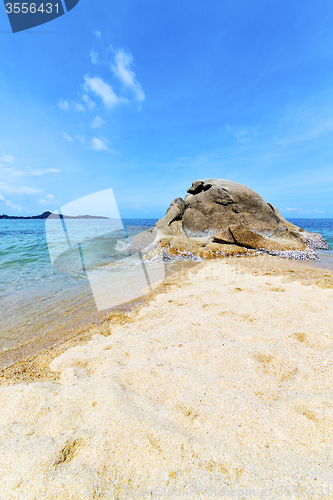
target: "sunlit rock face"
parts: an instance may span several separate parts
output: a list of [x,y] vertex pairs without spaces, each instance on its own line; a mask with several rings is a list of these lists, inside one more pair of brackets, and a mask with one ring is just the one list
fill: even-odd
[[222,179],[207,179],[193,182],[184,199],[178,197],[170,204],[165,216],[156,223],[154,227],[156,237],[153,245],[146,249],[146,258],[155,258],[159,255],[172,257],[189,255],[202,258],[212,258],[235,255],[251,254],[262,251],[285,257],[304,258],[315,258],[315,248],[327,249],[328,245],[319,234],[310,233],[288,222],[272,204],[266,203],[260,195],[245,185]]

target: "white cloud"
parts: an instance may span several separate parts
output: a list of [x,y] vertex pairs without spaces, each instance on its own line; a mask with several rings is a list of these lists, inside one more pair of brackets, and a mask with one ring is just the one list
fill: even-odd
[[5,174],[8,176],[13,177],[27,177],[41,175],[50,174],[54,174],[62,171],[57,168],[45,168],[36,170],[29,167],[19,169],[18,167],[7,168],[0,165],[0,170],[3,175]]
[[64,99],[59,99],[58,103],[58,107],[62,110],[67,111],[69,108],[69,101]]
[[93,137],[91,141],[91,146],[90,144],[91,149],[95,150],[96,151],[107,151],[111,153],[116,155],[120,154],[120,152],[113,149],[109,148],[107,144],[108,142],[105,138],[101,138]]
[[61,172],[61,170],[56,168],[47,168],[42,170],[42,175],[44,175],[46,173],[57,173]]
[[[114,52],[114,57],[111,66],[113,73],[121,83],[124,90],[130,91],[134,96],[134,98],[120,97],[114,90],[111,84],[106,81],[102,76],[93,76],[85,75],[82,87],[85,92],[79,97],[83,100],[80,102],[69,99],[59,99],[58,104],[59,108],[64,111],[68,111],[73,110],[83,112],[87,109],[92,110],[96,104],[91,97],[92,94],[100,98],[106,107],[110,109],[116,105],[128,103],[131,101],[142,103],[145,99],[145,95],[138,81],[134,72],[131,68],[133,61],[132,54],[125,52],[122,48]],[[90,57],[93,64],[98,64],[99,60],[99,54],[91,49]],[[101,120],[93,122],[92,128],[98,128],[104,123]],[[100,32],[94,32],[97,37],[101,36]]]
[[98,53],[94,52],[96,51],[91,51],[90,53],[90,57],[93,64],[97,64],[98,62]]
[[23,210],[26,212],[28,211],[23,207],[21,205],[17,205],[9,200],[6,200],[5,203],[7,206],[11,208],[20,212]]
[[253,127],[238,127],[234,129],[229,125],[225,125],[225,128],[234,135],[239,142],[244,143],[248,143],[252,141],[257,135],[257,130]]
[[95,30],[94,32],[94,36],[95,35],[97,39],[101,38],[102,35],[100,31],[99,30]]
[[98,138],[94,137],[91,142],[91,148],[97,151],[109,150],[109,148],[108,147],[104,141]]
[[5,199],[5,198],[1,193],[0,195],[0,201],[5,203],[6,207],[7,205],[8,207],[18,211],[22,211],[23,210],[27,212],[27,210],[23,207],[19,205],[17,205],[10,200]]
[[42,190],[34,188],[26,187],[27,186],[20,187],[2,182],[0,182],[0,187],[1,191],[9,193],[20,194],[24,194],[31,195],[36,194],[42,192]]
[[55,198],[52,194],[50,194],[46,195],[45,199],[41,199],[38,203],[38,204],[45,205],[47,204],[48,205],[52,203],[57,203],[57,200]]
[[104,103],[106,107],[111,108],[115,105],[121,102],[127,102],[127,100],[122,98],[118,98],[111,86],[107,83],[100,77],[89,77],[87,74],[84,78],[85,82],[84,84],[84,88],[87,92],[91,91],[101,98]]
[[82,97],[83,100],[86,104],[89,110],[92,110],[94,108],[95,104],[95,102],[91,100],[89,96],[86,94],[85,93]]
[[103,124],[105,124],[105,121],[101,118],[98,116],[96,116],[92,123],[92,128],[98,128],[102,127]]
[[82,135],[76,135],[75,138],[79,140],[81,143],[85,144],[86,142],[86,136]]
[[280,211],[283,212],[292,212],[300,214],[311,214],[316,213],[321,214],[325,213],[324,211],[316,209],[309,209],[307,210],[302,208],[298,208],[286,207],[285,209],[281,208]]
[[35,169],[30,166],[15,166],[17,165],[9,166],[5,166],[0,164],[0,171],[2,179],[11,180],[9,179],[20,177],[39,176],[51,173],[59,173],[60,169],[53,168]]
[[79,102],[78,101],[74,101],[63,99],[59,99],[58,102],[58,106],[61,110],[65,111],[69,111],[71,109],[76,111],[83,112],[85,111],[85,107]]
[[16,160],[14,156],[12,155],[3,155],[0,157],[0,161],[2,161],[8,163],[14,163]]
[[65,132],[61,132],[63,133],[61,134],[63,138],[70,142],[74,142],[72,137],[66,133]]
[[141,87],[141,84],[137,81],[135,73],[130,69],[133,59],[131,54],[125,52],[125,51],[121,49],[117,51],[114,60],[115,64],[111,64],[111,68],[116,77],[121,81],[124,86],[132,90],[135,96],[135,99],[139,102],[143,102],[145,98],[145,95]]
[[48,173],[58,173],[62,171],[60,169],[52,168],[48,168],[43,170],[45,171],[43,172]]
[[[45,172],[42,170],[30,170],[26,175],[36,176],[40,176],[44,175]],[[23,176],[26,174],[22,174]]]
[[133,208],[139,211],[146,213],[150,213],[149,211],[143,208],[140,204],[137,204],[132,207]]
[[41,176],[50,173],[59,173],[60,171],[60,169],[50,168],[47,168],[45,169],[34,170],[30,169],[29,170],[21,174],[21,175],[26,176]]
[[85,110],[84,106],[80,103],[76,101],[75,101],[71,103],[73,107],[73,109],[80,112],[84,112]]

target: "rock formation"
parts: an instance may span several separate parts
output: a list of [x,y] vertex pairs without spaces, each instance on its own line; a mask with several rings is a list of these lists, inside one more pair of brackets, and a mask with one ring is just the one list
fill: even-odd
[[147,260],[161,257],[166,259],[186,257],[214,258],[234,255],[255,254],[259,252],[264,252],[285,257],[302,258],[315,258],[315,248],[328,249],[328,245],[318,233],[310,233],[288,222],[273,205],[265,202],[261,196],[248,187],[231,181],[218,179],[208,179],[193,182],[184,199],[176,198],[168,208],[165,216],[156,223],[154,227],[134,239],[132,243],[134,249],[140,248]]

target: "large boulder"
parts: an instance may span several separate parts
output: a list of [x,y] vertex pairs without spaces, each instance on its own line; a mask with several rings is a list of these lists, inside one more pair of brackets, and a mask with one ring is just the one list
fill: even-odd
[[285,220],[277,209],[248,187],[231,181],[219,179],[208,179],[193,182],[184,199],[176,198],[169,207],[165,216],[156,223],[154,227],[156,236],[152,245],[146,248],[147,258],[168,254],[173,257],[177,254],[181,256],[187,254],[204,258],[229,255],[239,255],[260,251],[287,256],[295,256],[299,258],[313,257],[315,248],[327,249],[328,245],[319,234],[309,233]]

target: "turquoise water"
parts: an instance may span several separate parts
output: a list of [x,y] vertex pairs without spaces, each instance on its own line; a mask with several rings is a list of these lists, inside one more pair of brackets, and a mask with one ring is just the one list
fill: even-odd
[[292,218],[294,219],[287,219],[294,224],[310,232],[315,233],[319,233],[325,240],[329,246],[329,250],[322,250],[316,251],[322,265],[329,268],[333,269],[333,219],[304,219]]
[[[51,264],[45,230],[45,220],[0,220],[0,351],[20,345],[54,330],[66,327],[96,312],[96,304],[88,278],[81,268],[80,255],[69,252],[61,259]],[[333,219],[290,219],[291,222],[312,232],[319,232],[329,244],[331,250],[319,252],[319,257],[324,261],[326,266],[333,267]],[[102,266],[110,262],[110,254],[117,261],[116,238],[112,241],[100,239],[93,242],[90,247],[85,249],[85,264],[89,266]],[[123,221],[125,227],[134,227],[139,232],[153,225],[158,219],[128,219]],[[120,268],[118,276],[126,282],[125,269]]]
[[[9,349],[28,342],[33,339],[46,334],[60,327],[64,329],[96,312],[96,305],[87,275],[82,270],[78,264],[76,256],[69,253],[64,258],[54,262],[54,268],[51,263],[45,229],[45,220],[12,220],[0,219],[0,226],[0,351]],[[115,254],[109,241],[105,246],[99,242],[98,252],[89,249],[85,252],[86,264],[101,266],[110,262],[110,255]],[[124,226],[137,227],[139,232],[152,226],[157,220],[123,219]]]
[[328,244],[330,248],[329,254],[332,254],[333,248],[333,219],[300,219],[295,218],[291,219],[286,219],[294,224],[310,232],[316,232],[320,234],[325,240]]

